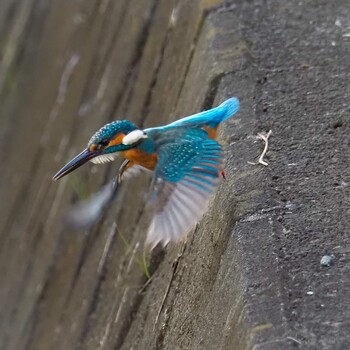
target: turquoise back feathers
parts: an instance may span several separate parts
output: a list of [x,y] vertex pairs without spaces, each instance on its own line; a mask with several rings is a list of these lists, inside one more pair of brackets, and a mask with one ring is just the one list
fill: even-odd
[[218,106],[214,108],[183,118],[165,126],[154,128],[146,129],[145,132],[149,130],[156,129],[166,130],[172,128],[182,127],[193,128],[198,128],[202,127],[207,126],[214,128],[235,114],[239,109],[239,100],[233,97],[227,100]]
[[231,98],[214,108],[186,117],[164,126],[149,128],[142,130],[127,120],[116,121],[105,125],[93,135],[88,144],[87,148],[70,161],[54,176],[55,180],[61,178],[90,160],[97,163],[101,163],[114,160],[117,155],[122,155],[125,159],[114,182],[83,205],[71,211],[70,220],[75,226],[82,227],[90,225],[97,221],[102,215],[104,210],[110,206],[117,192],[118,186],[125,179],[143,172],[152,173],[152,188],[150,202],[153,206],[154,212],[147,234],[146,243],[153,247],[159,243],[165,245],[169,242],[175,242],[185,238],[190,229],[200,220],[208,208],[210,197],[215,191],[222,177],[223,165],[223,152],[220,144],[215,140],[218,126],[236,113],[239,109],[239,102],[237,98]]
[[178,241],[185,238],[190,229],[198,222],[207,210],[210,197],[218,185],[221,176],[223,157],[222,148],[216,140],[210,139],[208,133],[203,128],[216,128],[222,122],[229,118],[239,110],[239,99],[231,98],[217,107],[182,119],[162,127],[146,129],[145,133],[153,140],[158,158],[158,162],[153,175],[152,202],[154,209],[154,214],[147,235],[147,243],[153,246],[160,242],[164,245],[172,241]]

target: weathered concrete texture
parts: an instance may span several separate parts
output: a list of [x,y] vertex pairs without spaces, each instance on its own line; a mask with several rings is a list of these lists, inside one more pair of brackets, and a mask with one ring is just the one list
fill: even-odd
[[[348,349],[350,345],[349,211],[350,77],[350,3],[346,0],[333,2],[314,0],[288,2],[275,0],[231,1],[142,0],[26,1],[5,0],[0,2],[0,161],[3,165],[0,188],[0,350],[71,349],[252,349],[257,350],[292,349]],[[142,271],[142,244],[148,219],[143,201],[149,179],[139,179],[123,189],[114,207],[97,227],[85,234],[67,231],[61,224],[62,214],[79,193],[93,192],[114,174],[116,166],[97,167],[88,165],[58,183],[51,182],[51,175],[66,161],[83,147],[93,131],[109,120],[127,117],[140,125],[149,126],[166,122],[217,104],[229,96],[239,96],[242,110],[221,130],[220,139],[226,150],[226,179],[213,199],[210,210],[185,243],[169,246],[165,251],[157,250],[149,258],[150,281]],[[269,166],[253,165],[264,145],[255,135],[272,129],[267,159]],[[323,268],[319,263],[324,254],[335,254],[334,264]]]

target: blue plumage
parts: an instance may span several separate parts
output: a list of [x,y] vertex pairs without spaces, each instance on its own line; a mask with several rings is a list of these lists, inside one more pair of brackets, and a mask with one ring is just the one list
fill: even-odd
[[159,130],[153,130],[148,133],[150,138],[154,141],[156,151],[158,155],[158,162],[155,171],[155,176],[161,176],[164,180],[173,182],[180,181],[186,174],[190,172],[195,163],[196,159],[201,156],[209,156],[211,161],[215,160],[215,164],[220,164],[216,161],[221,155],[221,147],[216,141],[208,139],[206,131],[199,129],[190,129],[182,127],[161,131]]
[[168,125],[140,130],[132,123],[126,120],[112,122],[106,125],[93,135],[88,144],[87,148],[67,164],[53,178],[59,179],[89,160],[101,163],[113,160],[117,154],[122,154],[126,159],[120,168],[118,176],[113,185],[101,191],[101,195],[96,196],[93,203],[88,203],[72,212],[73,220],[78,226],[83,226],[101,216],[104,208],[109,206],[115,195],[119,183],[130,174],[138,174],[142,169],[152,172],[152,202],[154,209],[154,214],[147,235],[147,242],[154,246],[159,242],[166,244],[170,241],[177,241],[185,237],[187,233],[200,219],[207,209],[210,197],[217,187],[222,169],[222,150],[220,145],[216,140],[216,128],[239,110],[239,102],[237,98],[230,98],[215,108],[187,117],[183,118]]
[[93,144],[97,144],[95,145],[105,142],[103,141],[108,141],[114,136],[120,133],[128,133],[132,131],[137,129],[137,128],[134,124],[127,120],[119,120],[121,121],[116,121],[109,123],[105,125],[96,132],[91,138],[88,144],[88,147],[92,145]]
[[236,113],[239,109],[239,100],[236,98],[230,98],[218,106],[209,110],[201,112],[191,116],[186,117],[165,126],[158,127],[156,128],[146,129],[145,132],[149,130],[155,129],[166,130],[173,128],[182,127],[201,127],[208,126],[214,128],[218,126],[222,122],[226,120]]
[[222,161],[222,153],[221,146],[214,140],[209,139],[207,132],[201,129],[179,127],[166,130],[149,130],[149,137],[153,139],[158,157],[158,162],[154,171],[152,193],[154,213],[147,236],[147,242],[154,245],[160,241],[166,243],[172,240],[178,240],[186,234],[201,217],[206,210],[210,196],[218,184]]

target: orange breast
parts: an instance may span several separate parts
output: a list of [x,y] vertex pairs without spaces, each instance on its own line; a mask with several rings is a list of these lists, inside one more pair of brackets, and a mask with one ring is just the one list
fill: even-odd
[[[131,161],[128,166],[129,167],[130,167],[136,164],[144,167],[150,170],[154,170],[154,169],[157,164],[157,162],[158,158],[156,153],[150,154],[138,149],[129,149],[131,150],[123,151],[122,153],[124,158],[125,158]],[[208,134],[209,138],[215,140],[217,136],[217,131],[218,127],[212,128],[208,126],[207,126],[203,128]]]
[[135,164],[142,166],[150,170],[154,170],[155,167],[157,163],[157,156],[154,152],[154,154],[150,154],[138,149],[130,149],[132,150],[122,151],[124,158],[130,160],[133,164],[129,166],[131,166]]

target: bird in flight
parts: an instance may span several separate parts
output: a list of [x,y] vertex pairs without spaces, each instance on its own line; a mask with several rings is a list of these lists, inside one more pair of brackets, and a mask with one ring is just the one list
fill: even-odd
[[232,116],[239,110],[239,102],[237,98],[230,98],[218,106],[191,116],[186,117],[164,126],[149,128],[142,130],[128,120],[118,120],[105,125],[93,135],[85,149],[54,175],[53,179],[58,180],[90,160],[98,164],[113,161],[116,157],[121,156],[125,159],[120,168],[116,179],[88,201],[73,210],[70,216],[77,226],[94,223],[111,203],[116,195],[119,184],[125,179],[143,172],[152,172],[151,202],[154,213],[148,230],[146,242],[154,247],[159,243],[165,245],[172,241],[178,241],[184,238],[189,231],[201,218],[207,209],[210,197],[215,190],[223,173],[223,154],[221,146],[216,140],[219,125]]

